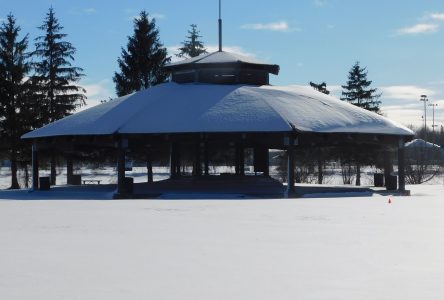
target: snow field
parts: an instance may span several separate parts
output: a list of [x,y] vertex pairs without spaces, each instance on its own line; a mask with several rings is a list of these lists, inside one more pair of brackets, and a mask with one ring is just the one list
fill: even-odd
[[265,299],[441,299],[444,292],[444,203],[442,199],[443,185],[408,186],[412,191],[412,197],[391,197],[392,203],[388,203],[388,196],[275,200],[169,200],[71,201],[0,201],[0,294],[3,299]]

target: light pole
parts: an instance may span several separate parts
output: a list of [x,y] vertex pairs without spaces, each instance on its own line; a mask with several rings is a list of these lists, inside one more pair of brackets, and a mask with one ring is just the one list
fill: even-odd
[[427,106],[426,102],[428,102],[427,96],[425,95],[421,95],[420,101],[424,102],[424,140],[426,140],[427,134],[427,123],[426,106]]
[[427,105],[432,107],[432,130],[434,134],[434,128],[438,126],[439,125],[435,125],[434,120],[434,111],[436,106],[437,106],[439,105],[435,103],[431,103]]

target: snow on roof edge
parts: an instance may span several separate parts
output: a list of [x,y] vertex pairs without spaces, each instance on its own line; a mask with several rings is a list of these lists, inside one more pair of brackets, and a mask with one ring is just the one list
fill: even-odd
[[[188,84],[166,83],[149,89],[118,98],[104,104],[95,106],[30,132],[23,135],[22,139],[30,139],[66,136],[101,136],[119,134],[156,134],[228,132],[232,133],[239,132],[292,132],[291,125],[296,122],[297,131],[303,133],[358,134],[370,134],[413,137],[414,133],[409,129],[402,125],[385,117],[363,110],[351,104],[340,101],[334,97],[328,96],[303,86],[289,86],[285,87],[240,85],[231,86],[208,84]],[[134,112],[139,113],[139,107],[143,109],[157,103],[150,100],[157,101],[164,96],[168,97],[176,104],[184,103],[180,98],[185,96],[192,100],[196,96],[200,98],[200,104],[210,100],[216,103],[227,101],[227,94],[234,91],[239,94],[239,103],[249,103],[254,104],[265,103],[288,125],[288,129],[284,126],[272,127],[243,127],[238,125],[231,127],[216,127],[212,126],[190,127],[184,130],[178,124],[174,130],[170,126],[154,128],[150,125],[142,130],[133,126],[134,132],[127,128],[128,132],[121,129],[135,116]],[[351,123],[328,123],[333,126],[318,126],[308,127],[302,123],[312,119],[303,109],[297,118],[286,112],[291,109],[299,111],[299,107],[304,104],[307,109],[318,103],[337,105],[348,107],[350,111],[358,111],[359,115],[373,115],[373,119],[385,119],[372,128],[372,123],[363,123],[364,127],[355,126]],[[325,110],[327,119],[333,117]],[[118,123],[116,117],[125,116]],[[60,127],[58,123],[66,123]],[[312,98],[307,100],[300,97]],[[106,119],[105,115],[112,115]],[[104,128],[102,123],[108,124]],[[288,100],[293,103],[289,106]],[[342,118],[342,114],[336,117]],[[300,120],[302,125],[297,124]],[[301,117],[306,119],[301,121]]]

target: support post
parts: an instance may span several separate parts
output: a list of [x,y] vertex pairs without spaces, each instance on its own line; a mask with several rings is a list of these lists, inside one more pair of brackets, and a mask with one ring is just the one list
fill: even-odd
[[170,178],[173,178],[178,176],[181,174],[180,165],[180,156],[179,147],[177,143],[172,142],[170,146]]
[[245,174],[245,149],[243,144],[240,144],[239,147],[239,172],[241,176],[244,176]]
[[405,190],[405,158],[404,139],[400,137],[398,148],[398,187],[399,191],[404,192]]
[[54,153],[51,153],[50,162],[50,185],[56,185],[56,158]]
[[205,141],[204,146],[204,168],[205,176],[208,176],[209,174],[209,154],[208,143],[209,142]]
[[151,150],[148,150],[147,155],[146,161],[147,165],[147,179],[148,183],[152,183],[153,181],[153,172],[152,161]]
[[170,178],[173,178],[175,175],[175,149],[174,144],[172,141],[170,144]]
[[393,171],[393,167],[391,159],[391,153],[388,149],[383,152],[384,158],[384,184],[386,188],[388,186],[389,178],[391,174]]
[[318,184],[322,184],[323,182],[323,164],[322,149],[320,148],[319,147],[318,152]]
[[72,184],[73,168],[73,162],[72,157],[68,155],[66,158],[67,176],[67,184]]
[[268,148],[262,147],[256,147],[252,150],[254,151],[253,157],[254,171],[255,173],[260,172],[262,172],[264,176],[269,176],[269,152]]
[[32,146],[32,189],[30,190],[34,191],[38,190],[39,186],[39,161],[37,144],[34,142]]
[[264,176],[269,177],[269,170],[270,166],[269,155],[269,150],[268,148],[264,150],[265,156],[264,161],[265,165],[263,174]]
[[294,139],[293,137],[289,137],[289,142],[287,150],[288,163],[287,170],[287,182],[288,182],[287,186],[286,197],[290,197],[292,193],[294,193],[295,189],[294,187],[295,175],[294,168],[295,164],[294,157]]
[[200,141],[197,143],[195,147],[195,157],[193,169],[193,175],[198,177],[202,175],[201,164],[201,145]]
[[359,162],[356,165],[356,186],[360,186],[361,184],[361,166]]
[[182,175],[181,174],[181,161],[180,148],[179,144],[176,144],[175,147],[175,156],[176,170],[175,174],[178,176]]
[[235,153],[235,159],[234,163],[235,167],[235,174],[238,175],[240,174],[240,150],[239,145],[237,142],[234,147]]
[[236,143],[235,148],[235,169],[236,175],[241,175],[241,176],[245,175],[245,155],[244,146],[240,143]]
[[127,145],[127,140],[124,140],[120,139],[118,143],[117,156],[117,174],[118,178],[117,183],[117,194],[121,195],[125,194],[125,149]]

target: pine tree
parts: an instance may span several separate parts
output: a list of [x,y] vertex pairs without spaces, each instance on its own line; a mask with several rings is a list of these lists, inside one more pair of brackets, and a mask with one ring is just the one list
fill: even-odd
[[28,43],[28,35],[19,40],[20,27],[16,25],[16,20],[12,14],[8,14],[6,22],[1,23],[0,32],[0,135],[2,152],[6,152],[11,164],[11,189],[18,189],[19,187],[17,176],[18,160],[20,156],[24,151],[24,144],[20,139],[21,135],[30,130],[29,123],[30,119],[27,100],[27,93],[29,86],[29,81],[26,79],[31,68],[30,55],[27,51]]
[[121,58],[118,58],[120,72],[115,74],[113,79],[116,85],[116,92],[119,97],[133,92],[148,88],[155,85],[167,81],[169,74],[163,70],[163,66],[170,62],[170,57],[167,57],[167,50],[159,40],[159,33],[155,23],[155,19],[150,20],[146,12],[142,11],[138,17],[134,21],[134,35],[128,38],[128,43],[126,49],[122,48]]
[[[341,99],[362,108],[376,113],[380,113],[380,109],[379,107],[381,102],[377,99],[382,95],[378,93],[376,88],[370,88],[372,81],[367,80],[367,73],[366,68],[361,68],[359,62],[356,62],[349,72],[347,84],[342,86],[343,90]],[[363,154],[363,150],[354,151],[354,157],[356,164],[356,185],[361,185],[360,167],[367,157]]]
[[197,25],[193,24],[191,24],[191,30],[188,31],[189,35],[186,41],[182,42],[183,47],[179,48],[180,52],[180,53],[175,56],[180,57],[185,57],[190,58],[198,56],[207,52],[202,42],[198,39],[203,37],[199,35],[199,31],[197,29]]
[[[85,105],[86,91],[81,87],[75,84],[80,80],[83,75],[83,69],[72,65],[76,51],[75,47],[70,43],[65,40],[67,34],[61,33],[63,28],[56,17],[52,7],[47,14],[42,26],[38,27],[40,30],[44,31],[44,35],[37,37],[35,45],[36,49],[34,53],[40,60],[35,63],[35,75],[33,79],[34,84],[38,86],[38,91],[34,94],[41,102],[41,108],[40,113],[41,123],[45,124],[50,123],[67,116],[74,112],[76,108]],[[51,157],[51,184],[55,184],[55,157]]]
[[341,100],[347,101],[357,106],[376,113],[380,113],[380,109],[379,107],[381,102],[377,99],[382,95],[377,93],[377,88],[369,88],[373,81],[367,81],[367,73],[366,68],[361,68],[359,62],[356,62],[349,72],[347,84],[341,87],[343,88]]
[[35,45],[36,49],[34,53],[41,60],[35,63],[35,68],[36,74],[34,79],[37,79],[40,86],[40,91],[45,99],[44,105],[48,109],[47,114],[44,118],[44,122],[49,123],[65,117],[71,114],[77,108],[85,105],[86,91],[81,87],[75,84],[84,76],[82,68],[72,66],[76,49],[72,44],[64,40],[67,34],[61,33],[62,27],[55,15],[53,8],[50,8],[42,26],[37,28],[44,31],[44,35],[37,37]]
[[331,91],[327,90],[327,86],[326,82],[323,82],[319,84],[314,83],[310,81],[310,86],[314,88],[316,90],[322,93],[329,95]]

